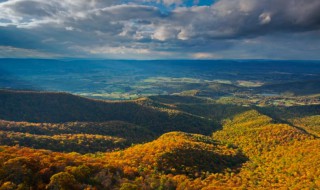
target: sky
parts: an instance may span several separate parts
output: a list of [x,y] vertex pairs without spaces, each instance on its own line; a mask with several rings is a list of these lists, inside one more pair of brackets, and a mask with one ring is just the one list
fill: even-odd
[[164,0],[28,0],[0,0],[0,58],[98,58],[109,59],[289,59],[320,60],[320,0]]

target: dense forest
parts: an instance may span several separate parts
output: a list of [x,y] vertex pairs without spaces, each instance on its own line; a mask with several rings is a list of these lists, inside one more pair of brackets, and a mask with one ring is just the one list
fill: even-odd
[[64,93],[56,93],[1,90],[0,98],[0,190],[21,189],[119,189],[123,190],[132,189],[245,189],[320,189],[320,139],[319,106],[268,107],[244,106],[216,101],[207,98],[184,96],[155,96],[125,101],[101,101],[84,98]]

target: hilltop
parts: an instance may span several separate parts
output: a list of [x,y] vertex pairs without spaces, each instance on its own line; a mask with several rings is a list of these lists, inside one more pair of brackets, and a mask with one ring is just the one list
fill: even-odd
[[238,149],[230,147],[215,140],[207,136],[177,132],[170,132],[161,136],[156,140],[149,143],[134,146],[123,151],[107,154],[106,158],[120,167],[125,167],[129,168],[134,172],[139,172],[139,170],[148,172],[155,170],[169,174],[175,174],[173,175],[183,174],[192,177],[199,177],[204,176],[208,173],[219,173],[234,169],[240,166],[244,162],[246,161],[246,157]]

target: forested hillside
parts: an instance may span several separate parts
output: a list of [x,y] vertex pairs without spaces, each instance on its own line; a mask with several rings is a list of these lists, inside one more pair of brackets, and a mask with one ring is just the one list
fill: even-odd
[[263,86],[256,89],[258,91],[271,91],[279,93],[290,93],[296,95],[305,95],[318,94],[320,89],[320,88],[319,84],[320,80],[309,80],[305,81],[300,81],[285,83],[271,84],[263,85]]
[[8,91],[0,90],[0,119],[12,121],[43,122],[50,123],[58,123],[80,121],[93,122],[116,121],[122,121],[142,126],[158,134],[176,130],[187,132],[206,134],[209,134],[217,128],[216,124],[210,120],[175,110],[164,108],[157,108],[150,105],[145,99],[141,99],[130,101],[114,101],[108,102],[89,99],[64,93],[30,92],[32,91]]
[[318,106],[278,107],[266,107],[244,106],[220,103],[209,99],[185,96],[155,96],[128,101],[98,101],[63,93],[0,91],[0,189],[99,189],[147,189],[209,189],[320,189],[320,161],[319,119]]

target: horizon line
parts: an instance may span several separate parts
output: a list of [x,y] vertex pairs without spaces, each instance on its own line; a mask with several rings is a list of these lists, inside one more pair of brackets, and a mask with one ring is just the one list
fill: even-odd
[[6,60],[4,59],[11,60],[48,60],[67,61],[75,61],[79,60],[88,61],[313,61],[317,62],[320,61],[320,59],[274,59],[260,58],[262,59],[254,58],[250,59],[250,58],[243,59],[239,58],[239,59],[235,58],[231,58],[211,59],[121,59],[97,58],[28,58],[30,57],[24,58],[15,58],[9,57],[7,58],[3,57],[1,58],[0,56],[0,60]]

